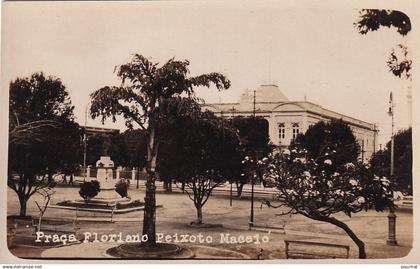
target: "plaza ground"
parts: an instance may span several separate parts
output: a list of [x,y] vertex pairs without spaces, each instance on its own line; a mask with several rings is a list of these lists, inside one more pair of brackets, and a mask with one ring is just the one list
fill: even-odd
[[[214,239],[212,243],[199,244],[195,243],[185,244],[195,251],[197,259],[256,259],[259,254],[264,259],[285,259],[284,240],[299,240],[350,245],[350,258],[357,258],[359,250],[343,230],[331,224],[315,221],[299,215],[291,215],[281,216],[277,215],[287,209],[261,207],[261,197],[268,198],[270,194],[256,193],[254,223],[259,226],[279,227],[284,225],[286,229],[264,228],[248,230],[250,207],[249,193],[245,191],[243,199],[234,197],[232,206],[230,206],[229,191],[218,191],[216,195],[211,197],[203,209],[204,223],[223,224],[223,228],[192,228],[187,225],[195,220],[196,212],[192,202],[187,195],[178,190],[173,193],[165,193],[162,188],[158,188],[156,197],[157,203],[163,207],[157,209],[157,218],[156,231],[168,235],[182,234],[210,236]],[[398,209],[397,214],[397,246],[387,246],[386,241],[388,233],[388,225],[387,212],[381,212],[369,211],[356,214],[350,218],[341,213],[334,216],[345,222],[365,243],[368,258],[397,258],[406,256],[410,252],[412,245],[413,219],[411,210]],[[125,235],[140,234],[142,229],[143,210],[114,216],[111,223],[109,214],[87,213],[78,213],[79,218],[77,234],[82,236],[84,232],[103,234],[117,234],[121,232]],[[18,257],[39,258],[53,257],[58,258],[106,258],[105,250],[117,244],[113,243],[85,243],[55,247],[38,247],[33,241],[33,246],[29,243],[12,245],[10,251]],[[236,237],[240,235],[258,237],[268,236],[269,241],[259,244],[229,244],[225,242],[220,242],[221,233]],[[78,186],[58,185],[51,204],[55,204],[61,201],[79,199]],[[44,217],[46,219],[65,220],[69,223],[75,220],[76,211],[49,208]],[[8,193],[8,216],[19,214],[19,205],[16,194],[9,188]],[[42,202],[42,197],[35,195],[29,200],[27,214],[35,217],[39,214],[35,201]],[[137,190],[134,185],[130,187],[129,194],[131,198],[143,201],[144,197],[144,182]],[[24,226],[17,229],[27,230],[26,236],[32,236],[34,241],[33,228]],[[13,222],[10,218],[8,223],[9,229]]]

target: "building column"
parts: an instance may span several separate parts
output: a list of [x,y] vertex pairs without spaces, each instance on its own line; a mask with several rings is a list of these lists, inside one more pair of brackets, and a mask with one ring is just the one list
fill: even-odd
[[302,128],[300,132],[304,134],[304,132],[305,134],[308,128],[309,128],[309,124],[308,119],[307,112],[305,111],[302,116]]
[[120,166],[118,166],[116,170],[116,180],[118,181],[120,179],[121,175],[122,167]]
[[271,142],[276,145],[279,145],[279,139],[277,122],[275,117],[274,114],[271,114],[268,120],[269,126],[269,137]]

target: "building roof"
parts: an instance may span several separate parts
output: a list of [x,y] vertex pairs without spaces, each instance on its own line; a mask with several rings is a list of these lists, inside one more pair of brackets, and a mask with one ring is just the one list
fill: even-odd
[[[290,100],[283,94],[283,93],[279,88],[277,85],[271,84],[263,84],[258,87],[255,91],[255,99],[259,102],[286,102]],[[244,95],[249,95],[246,97],[250,98],[249,97],[253,100],[253,91],[247,91],[242,94]]]
[[[294,112],[301,112],[305,111],[309,113],[317,115],[327,119],[341,119],[346,122],[368,129],[374,129],[374,124],[364,121],[324,108],[317,104],[306,101],[289,101],[287,97],[282,93],[278,86],[274,85],[261,85],[255,92],[255,108],[257,113]],[[254,100],[253,91],[247,90],[241,95],[239,103],[206,103],[202,106],[214,112],[236,115],[243,113],[253,113]]]

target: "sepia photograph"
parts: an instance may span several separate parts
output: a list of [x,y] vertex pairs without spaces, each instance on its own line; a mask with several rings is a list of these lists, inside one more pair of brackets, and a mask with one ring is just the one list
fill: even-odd
[[413,40],[415,32],[412,21],[417,14],[409,9],[350,5],[292,4],[288,1],[6,1],[2,3],[1,70],[2,102],[6,120],[3,124],[5,151],[3,162],[3,209],[4,238],[0,256],[23,263],[35,260],[42,263],[56,260],[78,262],[90,260],[112,262],[126,260],[141,262],[153,260],[185,262],[222,261],[286,262],[291,260],[336,261],[392,260],[398,258],[400,263],[412,252],[415,239],[412,129],[415,55],[420,48]]

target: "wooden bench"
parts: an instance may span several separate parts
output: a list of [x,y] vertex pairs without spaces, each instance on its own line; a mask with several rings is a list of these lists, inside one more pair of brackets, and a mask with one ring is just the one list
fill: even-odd
[[[51,224],[41,224],[41,231],[45,231],[58,233],[63,234],[73,234],[77,232],[80,228],[78,226],[76,221],[73,221],[73,223],[69,225],[70,224],[61,224],[57,225]],[[32,228],[33,226],[35,232],[39,231],[38,230],[38,223],[32,221]]]
[[348,245],[334,244],[318,242],[305,241],[285,240],[285,253],[287,259],[348,259],[350,247]]
[[81,228],[73,227],[67,227],[69,226],[59,227],[63,225],[58,225],[60,226],[52,225],[47,225],[43,224],[45,225],[41,225],[41,231],[54,232],[54,233],[63,234],[74,234]]
[[275,231],[279,233],[285,234],[285,224],[274,225],[270,225],[266,224],[264,225],[254,224],[250,222],[249,224],[249,228],[250,230],[263,231],[271,231],[271,230]]

